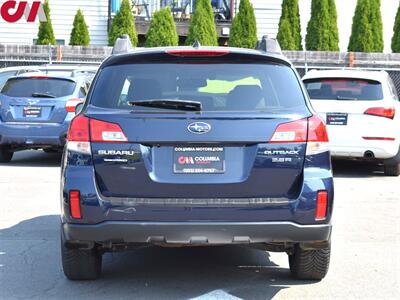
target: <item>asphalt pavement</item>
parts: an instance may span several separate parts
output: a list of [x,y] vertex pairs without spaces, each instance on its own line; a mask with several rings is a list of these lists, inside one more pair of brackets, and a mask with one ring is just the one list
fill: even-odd
[[244,299],[400,299],[400,178],[384,177],[382,168],[375,165],[352,162],[335,162],[335,197],[333,243],[330,271],[325,279],[319,282],[293,280],[290,276],[286,254],[269,252],[236,246],[205,248],[165,248],[151,247],[124,253],[106,254],[103,261],[103,275],[99,281],[71,282],[65,278],[61,269],[59,242],[59,202],[60,156],[56,154],[46,154],[40,151],[27,151],[16,154],[11,164],[0,164],[0,299]]

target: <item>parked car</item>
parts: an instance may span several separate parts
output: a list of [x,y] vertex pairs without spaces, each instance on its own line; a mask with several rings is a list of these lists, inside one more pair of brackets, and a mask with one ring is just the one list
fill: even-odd
[[397,177],[400,173],[400,106],[394,83],[386,71],[333,70],[328,71],[310,71],[303,79],[314,108],[326,122],[330,140],[330,148],[332,157],[370,160],[369,161],[383,162],[385,175]]
[[2,163],[11,161],[14,152],[27,149],[42,149],[47,152],[60,151],[64,146],[70,121],[75,114],[76,105],[83,102],[86,96],[90,82],[84,77],[73,77],[48,76],[41,73],[27,73],[20,76],[12,77],[8,79],[1,91],[0,96],[0,161]]
[[264,51],[229,48],[183,47],[149,49],[113,55],[104,61],[93,83],[82,111],[72,120],[62,164],[61,197],[61,254],[64,273],[70,280],[97,279],[101,271],[102,253],[109,251],[120,251],[144,245],[175,246],[203,246],[239,244],[288,253],[291,273],[298,279],[322,279],[328,271],[330,252],[331,218],[333,203],[333,185],[327,132],[323,121],[312,109],[305,90],[294,68],[281,54],[268,52],[274,40],[259,44],[265,46]]
[[20,75],[25,73],[40,72],[37,66],[17,66],[15,67],[11,67],[1,68],[0,71],[0,91],[3,86],[10,77]]

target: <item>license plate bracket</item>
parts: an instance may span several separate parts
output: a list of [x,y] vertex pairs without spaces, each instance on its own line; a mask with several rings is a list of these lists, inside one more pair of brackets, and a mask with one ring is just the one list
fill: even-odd
[[327,113],[326,118],[326,124],[329,125],[333,125],[346,126],[348,122],[348,114],[346,113]]
[[28,118],[37,118],[41,117],[42,113],[42,109],[41,107],[27,106],[25,107],[23,107],[23,117]]
[[217,146],[175,146],[173,149],[173,172],[179,174],[220,174],[225,173],[225,148]]

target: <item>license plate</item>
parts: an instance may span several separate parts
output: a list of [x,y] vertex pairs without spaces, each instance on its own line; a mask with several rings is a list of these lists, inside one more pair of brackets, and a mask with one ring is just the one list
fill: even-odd
[[174,173],[197,174],[219,174],[225,172],[225,151],[224,147],[189,147],[185,146],[179,147],[178,146],[173,148],[173,169]]
[[329,125],[347,125],[348,119],[348,114],[344,113],[328,113],[326,119],[326,124]]
[[41,113],[42,111],[41,107],[23,107],[23,117],[30,118],[36,118],[41,117]]

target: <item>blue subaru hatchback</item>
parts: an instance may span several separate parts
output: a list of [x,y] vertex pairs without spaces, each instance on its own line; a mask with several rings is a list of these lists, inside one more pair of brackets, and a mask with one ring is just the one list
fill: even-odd
[[61,151],[64,146],[70,121],[75,115],[75,109],[78,104],[83,102],[90,84],[89,80],[82,76],[78,77],[65,77],[48,75],[44,75],[40,73],[29,73],[9,78],[0,92],[0,162],[5,163],[11,160],[14,152],[21,150],[32,149],[42,149],[47,152]]
[[282,55],[262,50],[248,50],[229,48],[179,47],[162,49],[147,49],[113,55],[103,62],[96,76],[82,112],[72,120],[62,166],[61,200],[62,204],[61,227],[61,249],[63,268],[66,277],[73,280],[98,278],[101,271],[102,253],[110,251],[125,250],[148,244],[163,246],[184,246],[242,244],[270,251],[287,252],[291,271],[295,278],[321,280],[328,271],[330,254],[331,218],[333,203],[333,185],[327,133],[324,123],[312,110],[307,94],[294,68]]

